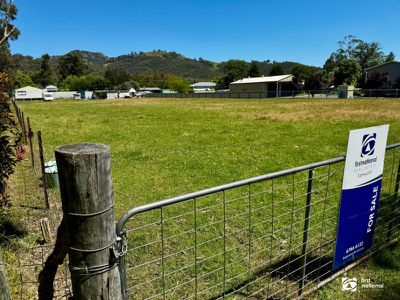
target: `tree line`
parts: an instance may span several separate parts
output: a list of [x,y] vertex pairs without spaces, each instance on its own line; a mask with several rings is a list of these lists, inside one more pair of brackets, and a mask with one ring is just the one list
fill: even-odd
[[77,53],[71,52],[59,58],[58,65],[54,68],[50,62],[51,58],[48,54],[44,54],[41,58],[40,71],[32,73],[17,71],[15,75],[15,88],[21,87],[29,85],[43,88],[48,85],[58,85],[61,90],[79,91],[86,90],[126,90],[132,88],[138,89],[139,87],[150,86],[157,86],[161,88],[167,88],[175,90],[179,92],[188,92],[190,82],[179,76],[170,74],[158,74],[154,72],[148,72],[141,74],[130,74],[121,68],[113,67],[107,67],[104,72],[90,72],[87,64]]
[[[365,72],[367,68],[386,62],[395,60],[395,56],[393,52],[386,54],[382,51],[381,45],[377,42],[366,42],[352,35],[348,35],[343,40],[338,42],[338,49],[331,54],[322,68],[298,64],[294,66],[289,70],[284,70],[281,65],[277,63],[273,63],[269,74],[263,74],[271,76],[287,74],[294,74],[293,85],[294,89],[316,90],[343,85],[351,85],[362,88],[390,88],[388,87],[400,88],[400,78],[394,79],[394,85],[389,86],[390,81],[387,74],[374,73],[365,81]],[[252,77],[257,77],[261,75],[260,68],[260,63],[254,61],[250,63],[242,60],[231,60],[221,65],[225,76],[218,77],[214,79],[219,89],[228,89],[230,83],[241,78]]]

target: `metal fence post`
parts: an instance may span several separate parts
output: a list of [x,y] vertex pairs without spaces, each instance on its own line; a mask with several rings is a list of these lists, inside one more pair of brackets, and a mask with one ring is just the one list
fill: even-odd
[[109,146],[101,144],[84,143],[80,144],[67,145],[57,148],[55,152],[59,174],[63,213],[66,224],[66,231],[69,247],[68,251],[74,299],[122,299],[120,280],[120,275],[118,267],[119,250],[115,227],[114,206],[112,187],[110,156]]
[[395,214],[395,212],[397,205],[398,194],[400,182],[400,161],[399,161],[397,169],[397,172],[395,186],[391,208],[391,217],[389,221],[389,226],[387,238],[390,241],[393,229]]
[[314,169],[310,169],[309,172],[308,181],[307,194],[306,207],[304,225],[303,237],[302,252],[302,260],[301,279],[299,283],[299,288],[298,295],[301,295],[303,290],[305,279],[306,274],[307,258],[307,253],[309,233],[310,217],[311,205],[314,176]]

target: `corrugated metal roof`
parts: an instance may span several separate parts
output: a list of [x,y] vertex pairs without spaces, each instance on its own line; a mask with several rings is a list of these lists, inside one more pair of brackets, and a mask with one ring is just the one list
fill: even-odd
[[141,91],[160,91],[161,89],[157,87],[144,87],[139,89]]
[[270,76],[246,78],[241,79],[231,83],[232,84],[255,83],[274,82],[280,82],[285,80],[286,81],[290,81],[293,75],[289,74],[286,75]]
[[400,64],[400,61],[391,61],[387,62],[371,67],[365,69],[365,71],[366,71],[377,68],[377,67],[381,67],[381,66],[393,63],[397,63]]
[[212,82],[199,82],[195,83],[189,86],[194,88],[197,87],[215,87],[216,85],[216,83]]
[[42,91],[44,90],[35,87],[29,86],[25,86],[27,87],[23,87],[15,90],[16,91]]

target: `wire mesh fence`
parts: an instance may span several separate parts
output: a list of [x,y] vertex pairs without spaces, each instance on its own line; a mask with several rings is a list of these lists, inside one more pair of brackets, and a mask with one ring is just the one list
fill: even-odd
[[[2,248],[2,256],[4,268],[6,272],[12,299],[38,299],[39,274],[42,270],[49,255],[53,251],[56,233],[62,217],[59,189],[51,189],[47,185],[44,173],[44,165],[45,159],[40,132],[35,132],[32,128],[28,117],[24,115],[18,106],[14,103],[16,119],[23,138],[17,154],[19,160],[8,183],[11,202],[6,214],[14,217],[13,222],[7,220],[2,220],[2,233],[0,241]],[[68,262],[64,262],[58,269],[53,285],[55,299],[67,299],[71,294],[71,283]]]
[[268,91],[226,91],[214,92],[192,93],[169,93],[165,94],[159,93],[153,93],[145,94],[144,97],[151,98],[234,98],[253,99],[276,98],[310,99],[312,98],[325,99],[352,98],[400,98],[400,89],[360,89],[358,88],[350,89],[344,92],[336,88],[331,88],[329,89],[307,90],[279,90],[278,93],[275,89]]
[[[135,208],[120,220],[117,230],[126,242],[128,248],[120,269],[124,275],[123,288],[128,299],[257,299],[294,298],[311,290],[334,275],[332,267],[344,164],[344,157],[324,162],[262,176],[174,198]],[[381,200],[379,209],[373,251],[377,246],[387,245],[399,238],[398,171],[400,152],[397,144],[388,148],[386,156]]]
[[[39,281],[39,275],[43,268],[47,258],[55,246],[51,243],[46,245],[40,245],[32,247],[25,247],[20,245],[13,253],[9,252],[5,252],[4,258],[4,264],[7,271],[8,282],[10,286],[12,299],[22,299],[26,300],[35,299],[39,299],[38,291]],[[67,260],[58,269],[53,283],[54,293],[53,299],[68,299],[72,295],[70,274]]]

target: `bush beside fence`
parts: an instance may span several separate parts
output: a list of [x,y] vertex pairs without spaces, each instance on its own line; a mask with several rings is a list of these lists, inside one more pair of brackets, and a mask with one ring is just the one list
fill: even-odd
[[[45,265],[50,254],[53,250],[56,232],[62,217],[59,189],[51,189],[47,186],[44,174],[44,167],[45,157],[43,148],[41,132],[35,132],[31,126],[29,117],[24,114],[15,102],[13,102],[15,116],[23,137],[21,150],[19,154],[20,159],[9,182],[10,186],[11,206],[6,214],[15,215],[17,224],[9,224],[11,234],[15,235],[8,238],[7,243],[3,243],[3,263],[7,275],[11,293],[11,299],[39,299],[38,288],[40,280],[40,273]],[[71,283],[67,259],[58,269],[54,282],[49,282],[54,288],[54,299],[68,299],[71,294]],[[51,295],[51,291],[49,288],[46,294]]]

